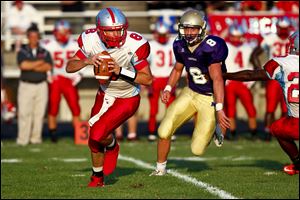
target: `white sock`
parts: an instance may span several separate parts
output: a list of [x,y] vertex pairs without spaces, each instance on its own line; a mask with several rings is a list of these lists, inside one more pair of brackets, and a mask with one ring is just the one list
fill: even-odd
[[112,147],[115,143],[115,138],[113,138],[113,142],[112,140],[111,144],[110,144],[106,147]]
[[103,167],[92,167],[94,172],[101,172],[103,169]]
[[166,167],[167,161],[166,161],[162,163],[158,163],[157,161],[157,165],[156,169],[160,171],[165,171],[166,169]]

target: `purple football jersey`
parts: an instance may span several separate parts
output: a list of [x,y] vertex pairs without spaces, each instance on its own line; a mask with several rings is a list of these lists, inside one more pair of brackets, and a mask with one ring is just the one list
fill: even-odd
[[228,48],[225,42],[222,38],[212,35],[208,35],[199,45],[194,51],[195,52],[191,53],[184,39],[178,39],[174,41],[173,48],[175,56],[177,62],[184,64],[186,70],[188,75],[188,86],[194,91],[203,94],[208,95],[212,95],[213,91],[213,83],[210,78],[208,69],[211,64],[216,63],[221,63],[222,71],[223,73],[227,72],[226,68],[225,61],[228,55]]

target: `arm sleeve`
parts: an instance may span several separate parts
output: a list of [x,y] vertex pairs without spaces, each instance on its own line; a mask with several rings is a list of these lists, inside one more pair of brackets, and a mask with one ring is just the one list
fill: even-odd
[[275,79],[276,74],[280,71],[280,69],[279,64],[274,60],[272,59],[268,61],[263,67],[267,74],[270,79]]
[[219,40],[217,43],[217,44],[211,54],[211,62],[210,60],[209,65],[213,64],[214,63],[219,63],[225,61],[226,57],[227,59],[228,53],[228,48],[224,40]]
[[139,71],[148,65],[149,65],[148,61],[147,59],[150,53],[150,46],[148,40],[147,42],[142,45],[142,46],[138,48],[133,57],[132,64],[133,64],[135,69]]
[[176,61],[180,63],[183,63],[183,60],[180,54],[179,55],[177,48],[178,50],[178,45],[176,45],[175,41],[173,44],[173,50]]
[[47,54],[45,58],[45,61],[51,65],[52,66],[53,65],[53,61],[51,56],[48,50],[47,52],[46,50]]
[[26,61],[26,57],[22,49],[18,52],[17,57],[17,62],[19,66],[25,59]]
[[75,56],[76,56],[82,60],[88,57],[86,52],[85,51],[83,42],[83,38],[82,34],[80,34],[77,40],[78,45],[79,49],[76,51]]

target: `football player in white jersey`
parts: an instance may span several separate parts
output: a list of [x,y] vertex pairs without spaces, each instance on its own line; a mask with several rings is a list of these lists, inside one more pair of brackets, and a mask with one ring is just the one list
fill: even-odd
[[289,53],[286,57],[275,57],[270,60],[264,65],[264,69],[256,70],[244,70],[240,72],[232,73],[225,73],[224,78],[226,79],[243,81],[264,80],[272,79],[279,82],[285,98],[286,103],[287,115],[273,122],[270,127],[270,132],[278,141],[281,147],[289,157],[293,163],[284,167],[283,171],[290,175],[298,174],[299,172],[300,164],[299,151],[295,140],[299,140],[299,31],[295,31],[289,38],[290,42]]
[[100,10],[96,18],[96,28],[87,30],[80,35],[78,39],[79,49],[74,56],[69,61],[66,68],[67,72],[72,73],[90,65],[101,65],[102,59],[99,57],[103,51],[107,51],[115,61],[109,63],[109,67],[114,74],[111,79],[105,84],[101,84],[97,93],[94,106],[91,111],[89,139],[88,143],[91,152],[92,166],[92,174],[90,183],[87,185],[90,187],[102,187],[104,183],[103,177],[112,173],[116,167],[119,151],[119,145],[112,133],[118,127],[134,114],[139,107],[140,99],[140,84],[148,86],[152,84],[152,77],[147,58],[150,52],[150,47],[149,43],[143,36],[136,32],[127,31],[128,25],[127,19],[120,9],[113,7],[109,7]]
[[[258,67],[262,66],[259,60],[260,54],[266,51],[269,59],[273,57],[282,56],[286,56],[288,53],[288,48],[289,42],[288,38],[292,27],[291,22],[288,17],[282,17],[284,18],[279,18],[276,24],[277,33],[266,35],[262,41],[259,47],[254,50],[253,56],[254,66]],[[273,80],[267,80],[266,83],[266,104],[265,123],[266,139],[268,142],[271,138],[271,135],[269,133],[269,128],[271,124],[275,119],[274,113],[278,104],[280,103],[282,114],[284,117],[287,113],[284,97],[280,89],[280,86],[278,82]]]
[[[149,42],[150,43],[151,51],[150,55],[148,59],[150,64],[150,68],[153,76],[153,81],[152,85],[148,89],[148,95],[150,107],[150,112],[148,124],[148,129],[149,133],[148,138],[149,141],[153,141],[157,139],[156,132],[157,131],[156,116],[158,112],[159,104],[159,100],[161,92],[162,92],[167,84],[169,77],[174,65],[175,61],[175,57],[173,51],[173,40],[170,38],[169,27],[166,23],[160,21],[155,24],[154,34],[153,32],[154,39]],[[170,100],[166,105],[167,107],[174,101],[175,97],[175,91],[176,87],[174,87],[171,92]],[[175,138],[175,134],[172,137],[173,141]]]
[[64,96],[68,104],[73,116],[72,122],[74,128],[76,123],[80,122],[80,113],[79,96],[78,92],[77,85],[80,81],[82,77],[80,73],[68,74],[66,70],[67,61],[74,55],[76,50],[78,47],[77,42],[71,36],[71,30],[70,23],[65,20],[58,20],[55,24],[53,32],[54,38],[41,41],[41,45],[50,52],[54,63],[54,65],[50,74],[48,74],[49,88],[48,118],[48,126],[52,142],[57,142],[57,123],[56,119],[59,109],[62,94]]
[[[249,118],[248,120],[248,124],[253,140],[257,134],[256,109],[254,105],[253,96],[251,92],[251,88],[255,82],[244,82],[227,80],[225,86],[225,103],[226,113],[230,120],[230,131],[232,138],[226,137],[230,139],[236,140],[238,136],[236,132],[236,107],[237,97],[245,108]],[[244,35],[245,33],[241,26],[237,24],[232,24],[229,28],[229,32],[228,37],[226,40],[228,46],[229,52],[228,57],[226,60],[227,72],[235,72],[248,69],[250,70],[254,69],[253,65],[251,62],[251,54],[253,53],[254,47],[251,43],[246,42]]]

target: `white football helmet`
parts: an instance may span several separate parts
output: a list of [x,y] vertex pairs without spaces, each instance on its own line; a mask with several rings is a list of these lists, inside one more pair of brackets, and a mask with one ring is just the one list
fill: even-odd
[[69,22],[65,20],[60,20],[56,22],[54,28],[53,33],[57,41],[64,44],[67,43],[70,37],[71,33],[71,27]]
[[229,26],[229,33],[228,38],[229,42],[230,42],[234,45],[238,46],[242,44],[243,42],[243,38],[245,33],[242,27],[243,26],[241,26],[237,24],[233,24]]
[[[203,40],[206,35],[206,30],[207,24],[204,18],[204,16],[201,12],[197,10],[191,9],[184,13],[179,22],[178,27],[179,32],[179,36],[180,40],[182,38],[186,40],[186,41],[189,45],[193,45]],[[197,34],[192,34],[194,35],[188,34],[186,35],[184,32],[184,28],[190,28],[199,28],[199,33]]]
[[[125,42],[127,33],[128,23],[127,19],[123,13],[118,9],[114,7],[111,7],[100,10],[96,17],[96,27],[101,40],[107,45],[110,47],[121,47]],[[121,31],[121,32],[120,36],[116,35],[112,36],[108,36],[105,31]]]
[[162,44],[164,44],[168,42],[169,38],[169,27],[166,23],[162,22],[157,22],[155,25],[154,35],[154,39],[158,42]]
[[290,44],[289,49],[289,53],[292,54],[299,55],[299,31],[297,31],[293,33],[289,38]]
[[290,20],[289,18],[285,16],[286,17],[279,18],[276,24],[277,31],[277,35],[281,38],[283,39],[287,39],[289,37],[291,28],[292,25]]

